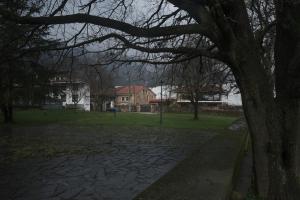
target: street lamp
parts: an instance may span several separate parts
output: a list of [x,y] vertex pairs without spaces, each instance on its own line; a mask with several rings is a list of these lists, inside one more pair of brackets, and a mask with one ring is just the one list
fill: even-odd
[[162,80],[160,81],[161,91],[160,105],[160,124],[162,124],[162,114],[163,108],[162,95],[162,87],[163,81]]

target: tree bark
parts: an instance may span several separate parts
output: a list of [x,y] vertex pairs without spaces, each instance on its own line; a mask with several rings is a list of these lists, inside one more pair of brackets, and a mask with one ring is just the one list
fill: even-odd
[[2,104],[1,106],[2,114],[3,112],[4,123],[12,123],[13,121],[13,109],[12,105],[8,106],[10,105]]
[[12,67],[10,62],[7,66],[6,66],[2,68],[6,68],[7,71],[6,76],[2,77],[2,79],[3,83],[1,83],[2,89],[1,109],[3,114],[4,119],[4,123],[12,123],[13,121],[13,75],[12,71],[13,65]]
[[8,113],[7,108],[4,103],[3,105],[2,103],[1,108],[1,110],[3,115],[3,119],[4,121],[2,122],[7,123],[8,121]]
[[[238,79],[239,85],[240,90],[242,95],[244,111],[252,141],[254,162],[254,174],[256,189],[258,193],[261,197],[266,198],[268,193],[268,189],[270,181],[269,179],[268,160],[268,156],[267,149],[268,151],[269,131],[267,119],[268,112],[266,111],[266,107],[268,103],[272,103],[271,100],[265,101],[262,100],[258,91],[254,90],[248,90],[251,88],[258,88],[258,83],[254,81],[249,82],[247,78]],[[254,64],[248,64],[254,66]]]
[[[292,200],[300,199],[299,192],[299,186],[296,179],[297,165],[296,137],[299,133],[297,120],[299,119],[299,104],[286,99],[279,104],[278,97],[274,98],[274,93],[272,85],[259,59],[259,55],[256,55],[255,46],[248,45],[243,47],[242,51],[240,47],[235,51],[236,61],[233,65],[233,71],[236,77],[242,96],[245,114],[249,127],[252,140],[254,160],[254,172],[258,194],[262,199],[277,200],[283,199]],[[245,41],[245,44],[250,43]]]
[[13,123],[13,106],[10,102],[8,105],[8,123]]
[[194,101],[196,102],[193,102],[194,112],[194,118],[192,119],[197,120],[198,120],[198,101]]
[[[226,7],[230,12],[224,14],[233,21],[231,22],[219,20],[219,27],[230,27],[229,31],[224,29],[225,33],[222,43],[219,47],[222,52],[228,52],[228,63],[234,74],[242,95],[243,105],[246,118],[249,126],[253,148],[255,181],[258,194],[261,198],[271,200],[293,200],[300,199],[299,190],[299,185],[296,178],[297,172],[297,159],[296,140],[299,133],[298,125],[299,113],[299,100],[300,92],[299,87],[300,71],[299,67],[300,63],[300,51],[299,32],[292,30],[296,26],[290,26],[290,29],[282,32],[277,28],[276,45],[278,53],[275,54],[276,63],[275,67],[278,73],[275,77],[276,89],[276,98],[274,95],[274,86],[262,62],[262,55],[259,54],[259,47],[254,38],[253,32],[250,27],[245,6],[241,1],[237,0],[235,1],[227,2]],[[279,20],[279,27],[285,28],[289,21],[295,21],[300,20],[299,7],[299,2],[297,9],[289,12],[285,6],[282,12],[288,15],[285,20]],[[293,14],[297,16],[291,20]],[[279,88],[282,93],[277,93]],[[294,5],[288,8],[294,8]],[[281,5],[286,3],[281,2]]]
[[[299,14],[300,4],[296,1],[287,1],[277,0],[275,5],[276,9],[276,17],[277,21],[275,47],[275,62],[276,102],[279,110],[282,129],[281,137],[282,139],[282,166],[286,172],[287,180],[286,178],[289,193],[287,195],[294,195],[288,199],[300,199],[300,187],[299,170],[300,158],[299,145],[300,126],[299,128],[300,118],[300,41],[299,34],[300,36],[300,12]],[[280,195],[278,191],[273,191],[274,194]]]

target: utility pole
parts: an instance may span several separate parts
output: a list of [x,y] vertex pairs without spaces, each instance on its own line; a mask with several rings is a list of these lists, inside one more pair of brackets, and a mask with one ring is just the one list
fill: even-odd
[[161,91],[160,105],[160,124],[162,124],[162,114],[163,108],[162,95],[163,90],[162,87],[163,81],[162,80],[160,81]]

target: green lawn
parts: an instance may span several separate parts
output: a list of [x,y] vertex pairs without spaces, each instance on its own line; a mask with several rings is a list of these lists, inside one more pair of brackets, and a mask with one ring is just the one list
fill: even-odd
[[[36,125],[57,123],[65,125],[94,126],[143,126],[156,127],[160,126],[159,121],[159,114],[128,113],[118,112],[115,118],[113,113],[107,112],[86,112],[74,111],[52,110],[43,111],[41,110],[27,110],[25,111],[19,111],[15,112],[15,125]],[[208,130],[209,129],[214,129],[218,130],[223,129],[230,125],[238,117],[234,116],[229,116],[212,113],[199,113],[199,120],[193,120],[193,115],[190,113],[163,113],[163,123],[162,127],[169,128],[184,128]]]
[[[128,113],[118,112],[115,118],[114,113],[106,112],[87,112],[56,110],[26,110],[15,112],[13,130],[13,134],[0,134],[0,149],[6,149],[8,157],[2,156],[2,161],[0,152],[0,163],[9,163],[23,158],[40,157],[45,157],[69,154],[83,154],[109,152],[109,150],[98,148],[103,146],[104,141],[103,138],[117,138],[121,137],[139,139],[142,141],[152,142],[153,138],[162,137],[162,142],[166,138],[180,139],[180,141],[188,140],[195,136],[207,133],[215,134],[218,133],[226,135],[228,131],[227,127],[239,116],[230,116],[222,114],[210,113],[201,113],[198,120],[193,120],[193,113],[163,113],[163,119],[162,130],[160,127],[160,114]],[[0,130],[6,130],[7,127],[3,125],[1,116]]]

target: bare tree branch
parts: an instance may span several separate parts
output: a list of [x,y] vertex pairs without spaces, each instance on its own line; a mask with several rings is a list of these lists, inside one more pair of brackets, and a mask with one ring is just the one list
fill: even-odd
[[137,45],[136,45],[132,43],[124,37],[115,33],[113,33],[97,38],[96,38],[79,43],[72,45],[73,46],[55,47],[47,46],[34,49],[29,49],[29,51],[40,50],[61,50],[79,47],[88,44],[97,42],[100,43],[108,39],[113,38],[117,39],[122,41],[127,48],[131,48],[142,52],[153,53],[166,53],[181,54],[185,54],[200,55],[211,58],[216,58],[222,60],[221,56],[217,53],[215,52],[211,52],[205,49],[195,48],[184,47],[168,48],[149,48]]
[[2,10],[1,15],[5,18],[10,19],[22,24],[27,24],[48,25],[57,24],[80,23],[88,23],[118,30],[124,32],[133,36],[142,37],[156,37],[173,35],[192,34],[201,34],[206,36],[210,38],[214,38],[211,33],[211,28],[204,25],[194,24],[172,26],[147,28],[137,27],[127,23],[112,19],[96,16],[85,14],[77,14],[61,16],[43,17],[22,17],[12,16],[11,13],[6,13],[8,12]]

